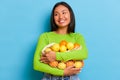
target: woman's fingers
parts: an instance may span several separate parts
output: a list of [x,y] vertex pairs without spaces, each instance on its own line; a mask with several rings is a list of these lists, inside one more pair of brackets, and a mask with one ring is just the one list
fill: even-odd
[[56,60],[56,56],[55,52],[51,51],[47,53],[46,56],[49,61],[52,62]]
[[43,53],[42,56],[45,57],[46,55],[46,53]]
[[43,61],[43,63],[48,64],[50,62],[46,61]]
[[48,64],[50,62],[46,60],[41,60],[41,62]]
[[42,59],[46,59],[50,62],[52,62],[56,60],[56,55],[54,51],[52,51],[42,54],[41,60]]
[[74,71],[80,71],[82,69],[78,68],[75,68],[75,66],[71,66],[67,68]]
[[80,68],[71,68],[71,70],[78,71],[80,71]]
[[43,61],[48,59],[45,57],[40,57],[42,58],[39,60]]
[[47,57],[43,57],[43,55],[40,60],[40,61],[45,63],[49,63],[49,59],[48,61]]
[[82,70],[79,68],[75,68],[75,66],[69,66],[71,67],[67,67],[64,71],[64,75],[66,76],[75,75],[73,74],[77,74]]

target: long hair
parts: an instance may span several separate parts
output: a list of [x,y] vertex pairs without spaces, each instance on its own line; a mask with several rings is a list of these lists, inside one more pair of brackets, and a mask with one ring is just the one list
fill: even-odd
[[57,6],[62,5],[68,8],[68,9],[70,13],[70,22],[68,26],[67,33],[69,33],[73,32],[74,34],[75,30],[75,18],[72,8],[65,2],[59,2],[55,4],[52,10],[51,17],[51,21],[50,19],[51,23],[50,21],[51,25],[51,31],[55,31],[59,28],[58,27],[55,22],[54,19],[54,11]]

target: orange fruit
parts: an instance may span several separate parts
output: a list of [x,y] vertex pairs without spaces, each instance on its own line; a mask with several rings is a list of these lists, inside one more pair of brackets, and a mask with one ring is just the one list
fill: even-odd
[[66,52],[67,51],[67,47],[65,45],[61,45],[60,48],[60,52]]
[[51,48],[53,51],[58,52],[60,47],[61,46],[57,43],[56,43],[52,45]]
[[68,42],[67,45],[66,45],[68,50],[72,50],[74,47],[74,43],[70,42]]
[[74,61],[67,61],[66,63],[66,67],[73,66],[74,65]]
[[67,45],[67,41],[66,40],[62,40],[60,43],[60,47],[61,45],[65,45],[66,46]]
[[49,48],[46,48],[44,52],[46,52],[46,53],[50,51],[52,51],[52,49],[48,47]]
[[80,44],[76,43],[74,43],[74,48],[79,48],[80,46]]
[[58,65],[58,68],[63,70],[64,69],[66,68],[66,64],[64,62],[60,62]]
[[84,66],[84,62],[82,61],[75,61],[75,65],[74,63],[75,68],[82,68]]
[[50,62],[49,65],[52,67],[57,67],[58,65],[58,61],[52,61],[54,62]]

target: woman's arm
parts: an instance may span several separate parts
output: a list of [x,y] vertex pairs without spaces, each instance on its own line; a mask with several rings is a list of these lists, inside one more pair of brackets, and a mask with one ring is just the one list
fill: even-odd
[[56,52],[56,60],[64,61],[73,60],[83,60],[87,58],[88,56],[88,51],[86,46],[85,41],[83,36],[79,34],[77,34],[73,37],[75,37],[76,43],[81,44],[79,45],[83,47],[82,48],[78,50],[74,50],[69,52]]
[[82,35],[78,34],[77,34],[74,36],[76,43],[80,44],[80,45],[82,48],[78,50],[74,50],[67,52],[55,52],[51,51],[46,54],[45,57],[46,55],[46,61],[47,59],[50,63],[51,62],[55,60],[63,61],[74,60],[83,60],[87,58],[88,56],[88,51],[86,46],[85,41]]
[[36,54],[34,57],[34,70],[40,71],[46,73],[52,74],[53,75],[62,76],[64,72],[64,71],[59,69],[50,67],[48,64],[43,63],[38,60],[40,59],[36,57],[38,57]]
[[44,47],[48,44],[46,39],[45,35],[46,34],[42,35],[41,36],[39,39],[36,49],[34,57],[34,63],[33,61],[34,67],[35,70],[47,73],[54,75],[61,76],[67,76],[79,73],[81,69],[75,68],[74,67],[74,66],[66,68],[65,70],[61,70],[57,68],[54,68],[52,67],[47,64],[43,63],[44,61],[43,59],[43,62],[40,61],[42,57],[41,53],[42,55],[42,52],[41,52]]
[[45,34],[42,34],[39,39],[36,49],[34,56],[34,60],[33,65],[35,70],[47,73],[55,75],[62,76],[64,74],[64,70],[62,70],[55,68],[50,67],[49,65],[44,63],[40,62],[40,57],[42,53],[42,49],[48,44],[46,38]]

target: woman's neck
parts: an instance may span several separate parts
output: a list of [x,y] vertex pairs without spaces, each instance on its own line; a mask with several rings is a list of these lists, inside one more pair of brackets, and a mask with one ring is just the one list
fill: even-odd
[[60,34],[67,34],[67,29],[59,29],[55,31],[55,33]]

